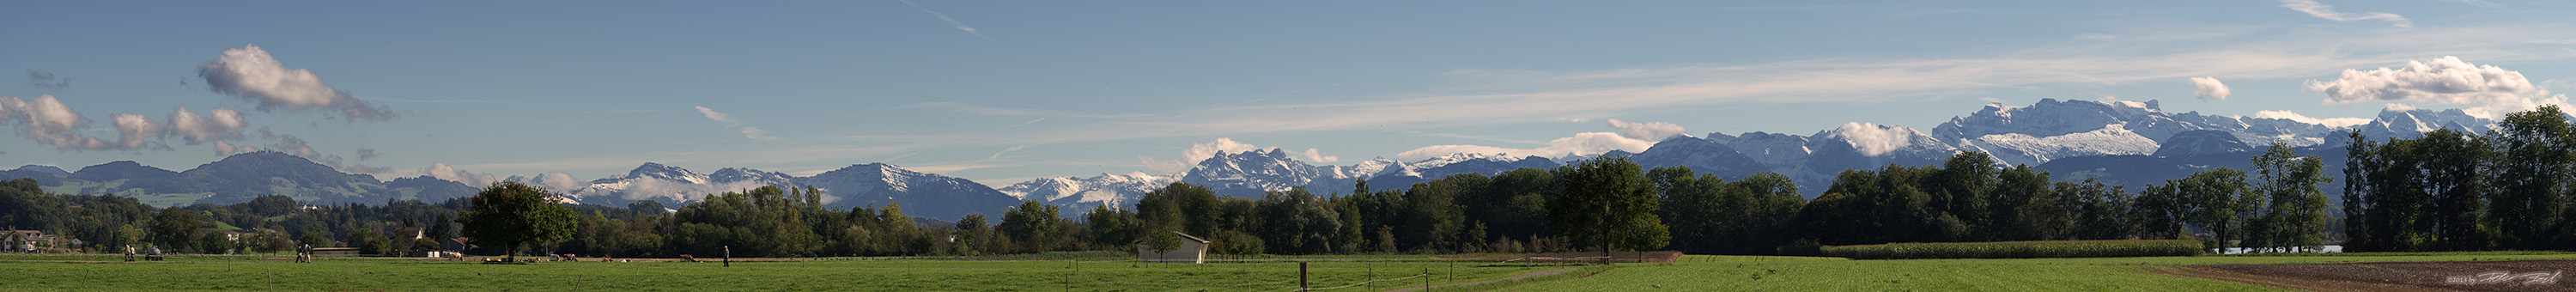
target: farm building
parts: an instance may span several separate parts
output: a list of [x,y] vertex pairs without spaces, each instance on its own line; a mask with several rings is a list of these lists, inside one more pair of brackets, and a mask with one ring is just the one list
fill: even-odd
[[471,244],[471,239],[463,236],[440,241],[440,250],[453,251],[457,251],[459,252],[478,247],[478,246]]
[[1149,263],[1203,263],[1207,248],[1212,242],[1180,232],[1172,232],[1182,238],[1180,244],[1172,249],[1158,252],[1148,244],[1140,241],[1137,245],[1140,262]]
[[58,238],[51,235],[47,235],[40,231],[28,230],[13,230],[0,235],[0,250],[12,252],[35,252],[54,247]]

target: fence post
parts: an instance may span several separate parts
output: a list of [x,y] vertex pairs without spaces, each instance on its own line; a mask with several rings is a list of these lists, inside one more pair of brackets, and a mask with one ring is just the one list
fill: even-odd
[[1300,291],[1307,291],[1310,289],[1310,285],[1308,271],[1308,262],[1299,262],[1300,282]]

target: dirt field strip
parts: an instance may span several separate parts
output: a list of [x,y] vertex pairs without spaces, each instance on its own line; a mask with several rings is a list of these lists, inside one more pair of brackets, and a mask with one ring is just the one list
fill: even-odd
[[[1433,288],[1470,285],[1476,285],[1501,281],[1515,280],[1533,277],[1558,274],[1578,270],[1574,268],[1568,268],[1566,269],[1560,269],[1536,271],[1520,274],[1498,279],[1460,283],[1433,285],[1429,287]],[[1387,290],[1387,292],[1396,292],[1419,291],[1425,287],[1417,286],[1391,290]]]
[[2335,281],[2289,278],[2244,274],[2224,270],[2189,266],[2173,266],[2165,267],[2149,268],[2154,272],[2161,274],[2212,279],[2251,284],[2279,289],[2307,291],[2361,291],[2384,292],[2413,291],[2451,291],[2446,290]]
[[2158,273],[2223,280],[2277,288],[2319,291],[2576,291],[2576,282],[2559,281],[2565,270],[2576,269],[2576,261],[2545,260],[2538,261],[2405,262],[2345,263],[2321,264],[2241,264],[2185,266],[2152,269]]

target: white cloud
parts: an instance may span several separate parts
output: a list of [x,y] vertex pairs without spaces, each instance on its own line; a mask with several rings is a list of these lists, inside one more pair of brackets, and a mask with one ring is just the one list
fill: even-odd
[[1302,152],[1298,152],[1296,157],[1301,160],[1318,163],[1333,163],[1339,161],[1338,157],[1325,155],[1321,154],[1319,150],[1314,148],[1310,148]]
[[[2253,118],[2280,119],[2292,120],[2300,122],[2324,125],[2330,127],[2346,127],[2370,123],[2374,119],[2366,118],[2312,118],[2291,111],[2283,110],[2265,110],[2256,112]],[[2393,103],[2389,105],[2401,105]],[[2409,107],[2406,109],[2413,109]]]
[[1208,143],[1195,143],[1189,148],[1182,151],[1179,160],[1169,161],[1159,161],[1149,157],[1139,156],[1148,169],[1161,173],[1168,174],[1185,172],[1198,163],[1218,154],[1256,150],[1260,148],[1250,144],[1238,142],[1227,138],[1222,137]]
[[147,139],[162,133],[162,125],[151,120],[143,115],[126,113],[113,114],[111,119],[121,135],[117,144],[119,149],[141,149],[147,147],[152,147],[156,149],[169,149],[166,145],[155,143],[150,143]]
[[992,160],[999,159],[1001,155],[1012,152],[1023,150],[1038,145],[1045,143],[1034,143],[1032,144],[1023,144],[1007,148],[997,152],[985,159],[988,160]]
[[1551,140],[1544,146],[1536,148],[1510,148],[1476,145],[1439,145],[1422,147],[1397,154],[1394,158],[1403,161],[1415,161],[1446,156],[1452,154],[1500,154],[1512,157],[1522,157],[1533,156],[1556,158],[1577,155],[1596,155],[1615,150],[1634,152],[1642,152],[1653,146],[1655,142],[1627,137],[1617,133],[1603,132],[1587,132],[1568,137]]
[[236,146],[224,141],[218,140],[214,142],[218,156],[228,156],[239,153],[244,153],[261,151],[261,149],[250,146]]
[[[569,173],[559,172],[549,172],[532,176],[514,175],[500,181],[516,182],[526,185],[540,187],[552,191],[569,193],[589,186],[588,182],[573,178]],[[468,184],[477,187],[490,184],[488,182],[482,185]],[[492,176],[484,175],[478,177],[487,179]]]
[[2380,20],[2389,22],[2396,27],[2407,28],[2413,27],[2410,20],[2400,15],[2380,12],[2348,13],[2335,12],[2332,6],[2323,4],[2312,0],[2279,0],[2280,6],[2305,13],[2318,18],[2342,22],[2358,20]]
[[2394,103],[2384,104],[2384,110],[2389,111],[2412,111],[2418,109],[2416,106],[2410,104]]
[[2193,77],[2188,80],[2195,88],[2195,96],[2203,100],[2226,100],[2231,94],[2230,88],[2218,80],[2213,77]]
[[304,69],[288,69],[264,50],[254,45],[246,45],[245,47],[225,50],[222,56],[199,66],[199,76],[209,87],[210,91],[259,102],[261,110],[283,109],[289,112],[301,112],[309,108],[337,109],[341,117],[363,120],[386,120],[394,117],[394,113],[388,109],[356,99],[349,93],[324,84],[316,74]]
[[[1139,156],[1139,160],[1150,170],[1164,174],[1173,174],[1186,172],[1201,162],[1222,153],[1233,153],[1250,151],[1279,149],[1279,147],[1259,147],[1252,144],[1239,142],[1228,138],[1221,137],[1207,143],[1195,143],[1189,148],[1181,151],[1179,160],[1161,160],[1148,156]],[[1322,154],[1319,149],[1310,148],[1301,152],[1289,152],[1293,158],[1310,163],[1331,163],[1339,161],[1338,157]]]
[[169,116],[168,122],[170,126],[166,135],[174,135],[185,139],[189,145],[198,145],[206,142],[241,138],[240,130],[248,125],[240,113],[228,108],[215,108],[205,115],[199,115],[182,106]]
[[751,127],[737,119],[732,118],[730,115],[718,112],[703,106],[693,107],[707,118],[714,121],[729,127],[737,129],[748,138],[759,140],[778,140],[778,138],[767,135],[766,131],[755,127]]
[[588,182],[574,178],[569,173],[561,172],[551,172],[538,175],[535,183],[540,186],[555,190],[561,190],[568,191],[583,188],[588,186]]
[[2329,81],[2305,81],[2306,89],[2327,94],[2326,104],[2350,104],[2371,101],[2416,101],[2473,106],[2469,111],[2473,115],[2492,118],[2500,113],[2518,111],[2549,104],[2564,105],[2565,96],[2555,96],[2536,86],[2520,73],[2491,65],[2479,65],[2466,62],[2452,55],[2428,60],[2411,60],[2402,68],[2383,67],[2371,70],[2345,69],[2337,80]]
[[987,39],[989,42],[994,40],[981,34],[977,29],[967,25],[955,19],[949,17],[941,13],[924,8],[907,0],[899,0],[903,3],[913,8],[930,14],[942,20],[947,22],[956,28],[962,31],[967,32],[979,38]]
[[32,100],[0,96],[0,125],[8,125],[18,128],[20,136],[36,141],[37,143],[56,146],[60,150],[98,150],[113,149],[120,145],[112,145],[100,139],[81,135],[74,132],[88,125],[90,121],[51,95],[42,95]]
[[470,172],[455,168],[442,162],[435,162],[429,166],[419,170],[423,175],[438,179],[458,182],[474,187],[483,187],[499,181],[493,175]]
[[1893,150],[1910,146],[1912,137],[1917,134],[1912,128],[1904,126],[1888,125],[1879,125],[1871,123],[1847,123],[1830,132],[1827,137],[1836,137],[1846,140],[1854,147],[1867,155],[1874,156],[1881,155]]
[[1677,135],[1685,135],[1687,131],[1682,127],[1676,124],[1667,122],[1654,122],[1632,123],[1613,118],[1606,120],[1608,126],[1620,130],[1619,134],[1627,138],[1651,141],[1659,141]]
[[[300,157],[317,160],[316,162],[337,166],[338,158],[336,155],[323,155],[318,151],[311,147],[307,141],[293,135],[281,135],[275,138],[278,143],[268,146],[272,151],[276,151]],[[330,161],[320,161],[326,159]]]

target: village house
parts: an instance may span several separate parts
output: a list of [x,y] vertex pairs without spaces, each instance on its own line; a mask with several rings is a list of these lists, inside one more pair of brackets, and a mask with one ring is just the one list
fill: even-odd
[[11,252],[38,252],[55,247],[57,238],[39,231],[31,230],[12,230],[5,234],[0,234],[0,243],[6,246],[0,246],[0,250]]
[[445,251],[460,252],[475,248],[476,246],[470,243],[471,239],[463,236],[440,241],[440,249]]
[[1212,242],[1198,237],[1176,231],[1175,234],[1182,238],[1180,244],[1169,250],[1157,252],[1152,246],[1141,241],[1137,245],[1140,262],[1149,263],[1190,263],[1194,264],[1203,263],[1207,248]]

